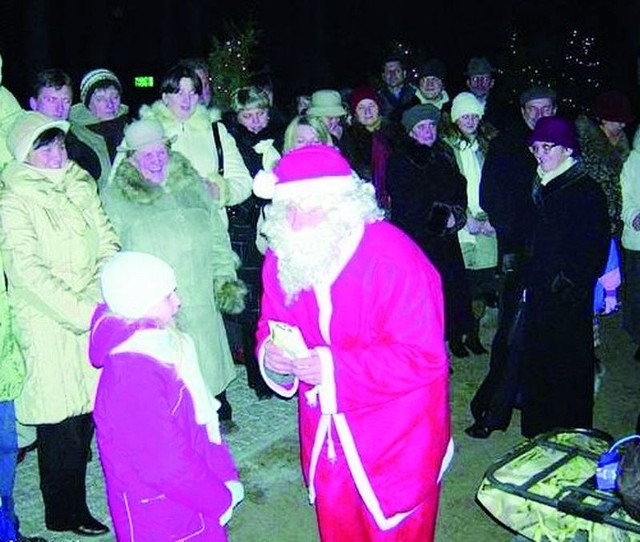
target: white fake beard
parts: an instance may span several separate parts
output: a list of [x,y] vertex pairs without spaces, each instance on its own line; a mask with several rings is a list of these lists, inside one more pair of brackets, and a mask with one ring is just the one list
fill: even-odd
[[320,224],[296,231],[292,230],[286,219],[272,221],[269,230],[270,244],[278,259],[278,276],[279,282],[287,297],[286,304],[290,305],[301,291],[310,289],[328,276],[333,268],[339,260],[341,243],[353,232],[352,227],[341,220],[332,219],[328,217]]

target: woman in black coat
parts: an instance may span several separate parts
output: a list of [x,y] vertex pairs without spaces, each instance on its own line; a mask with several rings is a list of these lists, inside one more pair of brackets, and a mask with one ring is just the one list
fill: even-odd
[[417,242],[441,274],[445,300],[445,332],[451,353],[458,357],[469,356],[461,338],[473,328],[470,293],[457,233],[465,224],[467,201],[465,178],[460,174],[452,155],[437,139],[437,125],[441,112],[432,104],[420,104],[409,109],[403,114],[402,122],[407,134],[397,145],[389,158],[386,178],[391,201],[391,220]]
[[591,428],[593,421],[594,372],[595,362],[592,319],[594,286],[605,266],[609,244],[609,224],[606,199],[600,187],[585,171],[577,154],[578,147],[573,124],[559,117],[547,117],[539,120],[529,139],[530,148],[539,165],[533,193],[536,212],[532,226],[532,241],[531,254],[525,269],[525,294],[521,375],[523,399],[522,404],[521,429],[523,436],[530,438],[557,428]]
[[[256,245],[257,225],[260,214],[267,201],[252,194],[246,200],[239,204],[227,208],[229,223],[228,229],[232,247],[241,260],[238,276],[244,281],[248,288],[245,311],[238,315],[226,315],[225,320],[229,330],[240,328],[241,348],[243,352],[248,384],[255,392],[259,399],[270,398],[273,394],[261,377],[255,353],[255,332],[260,309],[260,301],[262,294],[261,272],[263,256]],[[261,169],[270,170],[280,158],[284,133],[284,129],[278,122],[271,119],[271,107],[268,95],[255,85],[237,89],[232,96],[232,111],[225,115],[223,120],[229,132],[234,138],[239,151],[252,177],[256,175]]]

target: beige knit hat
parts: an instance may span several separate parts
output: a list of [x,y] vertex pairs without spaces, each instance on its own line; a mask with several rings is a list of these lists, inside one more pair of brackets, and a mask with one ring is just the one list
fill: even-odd
[[340,93],[335,90],[326,89],[322,90],[318,90],[312,94],[309,106],[306,112],[308,116],[317,117],[335,117],[346,116],[347,112],[342,103],[342,99]]
[[165,136],[164,130],[162,124],[156,120],[152,119],[142,119],[133,122],[126,127],[124,131],[124,138],[122,142],[118,147],[118,151],[135,151],[152,144],[159,143],[170,143],[174,141],[175,137],[170,139]]
[[53,128],[58,128],[66,134],[69,129],[69,124],[67,121],[51,119],[40,113],[35,111],[27,111],[18,115],[8,132],[7,139],[7,147],[15,159],[19,162],[24,162],[32,147],[36,139],[44,132]]

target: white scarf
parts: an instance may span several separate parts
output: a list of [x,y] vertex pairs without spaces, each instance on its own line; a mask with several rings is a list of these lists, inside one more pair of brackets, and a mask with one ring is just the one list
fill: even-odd
[[461,172],[467,181],[467,188],[468,208],[473,216],[475,217],[484,212],[480,207],[479,198],[479,192],[481,176],[481,169],[482,165],[479,153],[479,145],[476,138],[473,142],[461,141],[458,147],[459,151],[461,166]]
[[164,329],[149,329],[136,331],[129,339],[113,349],[112,353],[131,352],[145,354],[157,359],[163,364],[175,367],[178,376],[184,383],[192,398],[197,424],[206,426],[210,443],[221,444],[221,439],[218,415],[220,404],[211,394],[205,385],[197,358],[195,347],[192,339],[186,334],[171,328]]
[[541,185],[543,186],[547,184],[552,180],[565,172],[569,169],[576,163],[576,159],[570,156],[569,156],[555,169],[549,172],[544,172],[539,165],[537,171],[537,175],[539,176]]

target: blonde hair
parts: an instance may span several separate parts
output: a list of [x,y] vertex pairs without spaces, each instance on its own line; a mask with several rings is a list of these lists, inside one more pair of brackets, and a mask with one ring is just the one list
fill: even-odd
[[231,106],[234,112],[238,113],[238,112],[249,109],[270,109],[270,100],[268,94],[263,90],[255,86],[244,86],[236,89],[231,96]]
[[283,152],[286,152],[296,147],[297,133],[298,126],[308,126],[314,129],[318,136],[319,142],[325,144],[332,145],[333,143],[331,136],[324,122],[318,117],[310,117],[305,114],[301,114],[294,117],[289,123],[284,133]]

